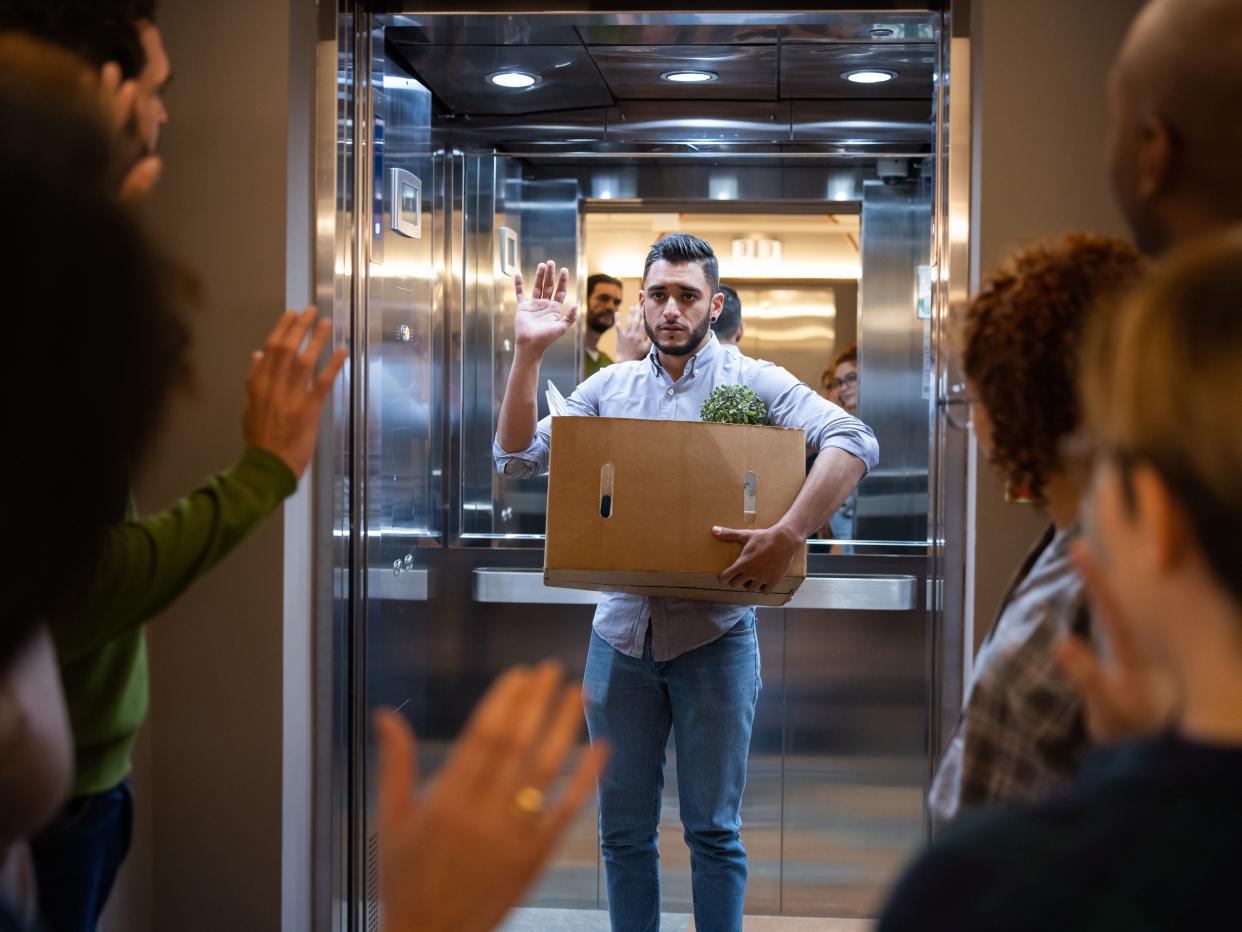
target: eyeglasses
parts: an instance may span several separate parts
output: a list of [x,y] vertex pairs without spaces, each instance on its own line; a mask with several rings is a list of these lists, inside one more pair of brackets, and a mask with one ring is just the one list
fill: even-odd
[[858,372],[849,372],[844,376],[833,380],[829,385],[836,390],[841,390],[847,386],[858,383]]

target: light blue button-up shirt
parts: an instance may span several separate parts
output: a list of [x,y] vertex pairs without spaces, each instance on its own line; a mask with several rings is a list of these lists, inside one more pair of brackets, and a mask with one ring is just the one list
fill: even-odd
[[[655,348],[642,360],[614,364],[587,378],[566,400],[570,415],[697,421],[701,406],[716,386],[739,383],[752,388],[767,407],[770,425],[804,429],[809,451],[839,448],[857,456],[869,471],[878,463],[878,443],[868,426],[822,397],[782,367],[724,350],[713,333],[707,345],[688,360],[683,377],[675,382],[660,364]],[[751,609],[744,606],[604,592],[594,615],[594,630],[615,649],[633,657],[642,657],[649,624],[655,661],[665,661],[716,639],[746,616]],[[552,418],[541,419],[530,446],[521,452],[507,453],[494,441],[493,453],[499,472],[510,477],[525,478],[541,474],[548,469]]]

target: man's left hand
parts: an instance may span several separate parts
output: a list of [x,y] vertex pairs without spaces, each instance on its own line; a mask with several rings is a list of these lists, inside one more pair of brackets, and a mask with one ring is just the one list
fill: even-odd
[[717,540],[742,543],[741,555],[717,577],[724,585],[759,593],[766,593],[784,578],[797,551],[805,542],[803,538],[780,525],[761,530],[742,530],[714,527],[711,531]]

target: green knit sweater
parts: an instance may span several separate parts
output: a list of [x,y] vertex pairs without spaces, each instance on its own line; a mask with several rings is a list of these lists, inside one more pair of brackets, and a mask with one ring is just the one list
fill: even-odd
[[127,519],[108,532],[98,566],[84,597],[71,612],[52,626],[75,745],[76,766],[73,795],[101,792],[118,785],[131,771],[131,750],[148,707],[148,678],[144,623],[165,609],[197,579],[231,551],[296,488],[296,478],[283,460],[265,451],[251,447],[231,470],[218,474],[165,511],[139,519],[131,506]]

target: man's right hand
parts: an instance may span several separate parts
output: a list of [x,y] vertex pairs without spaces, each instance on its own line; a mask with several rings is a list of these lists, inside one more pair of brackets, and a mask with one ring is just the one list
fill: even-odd
[[551,344],[565,334],[575,321],[578,308],[576,303],[565,306],[569,277],[567,268],[558,273],[554,262],[549,261],[538,265],[529,297],[524,292],[524,283],[520,272],[514,278],[517,306],[515,321],[515,339],[518,350],[541,355]]

